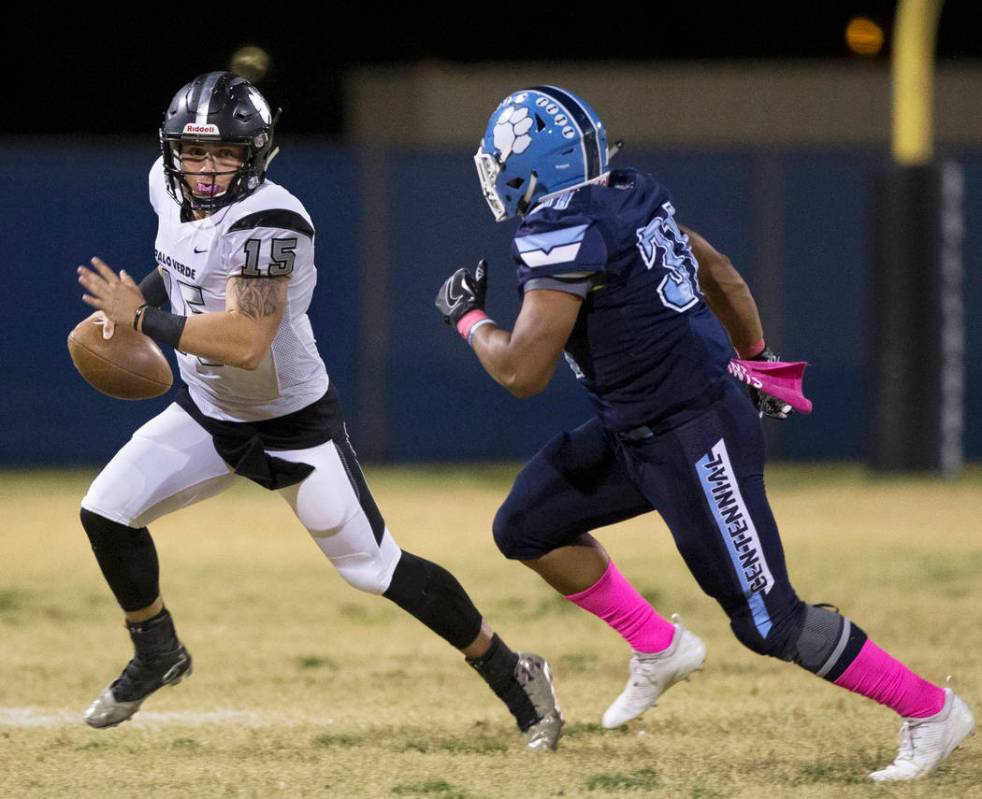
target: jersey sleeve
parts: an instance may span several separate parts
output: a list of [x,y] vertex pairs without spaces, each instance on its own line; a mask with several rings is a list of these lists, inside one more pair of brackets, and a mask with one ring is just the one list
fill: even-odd
[[608,247],[598,222],[585,214],[555,214],[547,211],[532,216],[520,227],[512,243],[512,252],[517,268],[518,283],[522,291],[541,289],[558,290],[585,296],[592,276],[606,268],[608,259]]
[[227,267],[227,277],[289,277],[301,268],[312,267],[314,230],[309,221],[302,215],[294,211],[279,209],[269,209],[247,215],[234,222],[222,237],[221,241],[223,262]]

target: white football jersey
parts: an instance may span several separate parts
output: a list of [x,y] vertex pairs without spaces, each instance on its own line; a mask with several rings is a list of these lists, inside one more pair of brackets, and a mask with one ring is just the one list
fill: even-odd
[[180,206],[167,191],[161,158],[156,161],[149,174],[150,202],[160,219],[155,245],[156,264],[163,270],[173,314],[184,315],[225,311],[227,279],[234,276],[289,276],[288,305],[270,350],[258,369],[251,371],[209,361],[194,355],[176,353],[182,379],[187,385],[195,403],[205,415],[221,420],[245,422],[274,418],[295,412],[319,399],[328,388],[328,375],[318,352],[307,313],[316,282],[313,224],[302,204],[284,188],[267,180],[252,194],[200,220],[181,222]]

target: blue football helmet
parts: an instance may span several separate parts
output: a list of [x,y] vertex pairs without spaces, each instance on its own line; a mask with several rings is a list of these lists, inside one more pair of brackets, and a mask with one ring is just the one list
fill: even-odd
[[496,220],[501,221],[526,213],[547,195],[594,180],[606,173],[608,160],[606,131],[600,119],[588,104],[571,92],[554,86],[534,86],[514,93],[505,98],[490,118],[482,143],[474,157],[485,198]]

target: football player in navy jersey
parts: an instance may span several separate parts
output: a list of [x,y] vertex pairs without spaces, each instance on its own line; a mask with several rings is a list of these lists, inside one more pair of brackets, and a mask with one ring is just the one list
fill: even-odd
[[458,581],[445,568],[399,548],[372,496],[348,438],[338,397],[317,349],[307,312],[317,280],[313,221],[298,199],[265,176],[273,149],[274,117],[264,97],[244,78],[220,70],[196,77],[177,92],[165,113],[160,132],[161,156],[149,170],[149,197],[157,216],[156,267],[140,284],[97,259],[78,270],[84,301],[99,310],[106,339],[116,324],[125,324],[175,349],[184,387],[171,405],[140,428],[96,478],[82,502],[81,521],[108,584],[124,613],[135,656],[85,711],[85,721],[94,728],[113,727],[135,715],[148,695],[189,675],[193,664],[160,593],[158,559],[148,525],[166,514],[214,496],[245,478],[281,495],[344,580],[357,589],[387,598],[460,651],[514,716],[531,750],[555,749],[563,724],[547,663],[535,654],[513,652],[491,629]]
[[456,271],[438,292],[436,307],[470,345],[489,375],[519,398],[534,395],[546,388],[561,353],[594,404],[596,415],[582,426],[554,437],[522,470],[493,522],[494,539],[505,556],[523,562],[571,601],[609,623],[634,649],[627,686],[602,717],[605,728],[617,727],[644,713],[666,689],[702,667],[706,647],[677,617],[668,622],[626,580],[590,531],[655,509],[663,516],[687,565],[702,589],[721,604],[738,639],[753,651],[792,662],[826,680],[887,705],[903,717],[900,753],[894,762],[870,776],[876,780],[909,780],[930,772],[960,744],[975,725],[972,713],[957,693],[924,680],[874,644],[860,627],[829,605],[811,605],[799,599],[789,581],[780,537],[763,488],[764,446],[759,416],[787,417],[791,406],[758,390],[749,398],[726,373],[734,349],[743,359],[777,360],[767,347],[753,296],[729,260],[698,234],[680,225],[668,191],[651,176],[629,169],[609,170],[606,131],[593,109],[575,94],[554,86],[537,86],[508,95],[492,115],[475,158],[484,195],[496,220],[523,217],[511,246],[523,302],[512,331],[503,329],[485,315],[486,265]]

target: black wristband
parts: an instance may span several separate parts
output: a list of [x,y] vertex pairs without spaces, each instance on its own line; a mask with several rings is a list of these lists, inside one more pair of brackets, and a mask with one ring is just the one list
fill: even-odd
[[148,306],[143,310],[141,332],[161,344],[167,344],[178,350],[179,342],[186,323],[186,317],[173,314]]
[[163,306],[169,299],[164,281],[159,269],[155,268],[143,278],[139,284],[139,287],[147,304],[155,308]]
[[135,313],[132,325],[133,329],[138,332],[141,332],[142,324],[142,317],[148,306],[147,302],[138,307]]

